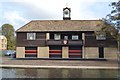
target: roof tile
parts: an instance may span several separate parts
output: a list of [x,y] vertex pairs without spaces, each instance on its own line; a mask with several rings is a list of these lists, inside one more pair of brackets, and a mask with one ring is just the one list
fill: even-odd
[[46,31],[96,31],[101,29],[101,26],[97,26],[103,22],[100,20],[34,20],[30,22],[17,30],[16,32],[24,32],[37,31],[41,31],[39,32]]

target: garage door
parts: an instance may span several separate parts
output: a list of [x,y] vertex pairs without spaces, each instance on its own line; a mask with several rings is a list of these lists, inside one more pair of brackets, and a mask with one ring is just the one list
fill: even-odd
[[82,58],[82,46],[69,46],[69,58]]
[[32,46],[29,46],[25,47],[25,57],[37,57],[37,47]]
[[49,57],[52,58],[62,58],[62,47],[60,46],[50,46],[49,49]]

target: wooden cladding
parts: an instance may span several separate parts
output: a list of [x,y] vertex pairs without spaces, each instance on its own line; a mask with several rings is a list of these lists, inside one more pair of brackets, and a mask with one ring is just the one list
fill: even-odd
[[40,40],[41,39],[46,39],[46,33],[37,33],[36,35],[36,39]]
[[37,53],[37,50],[25,50],[25,53]]
[[49,50],[49,53],[62,53],[62,50]]
[[35,46],[27,46],[26,45],[25,50],[37,50],[37,47]]
[[46,43],[46,45],[50,46],[53,45],[53,46],[56,45],[62,45],[62,41],[60,40],[47,40]]
[[50,39],[54,39],[54,34],[60,34],[60,37],[62,40],[65,39],[65,36],[69,37],[68,38],[68,40],[72,40],[72,36],[74,35],[78,35],[78,40],[81,40],[82,38],[82,32],[76,32],[66,31],[68,32],[64,31],[62,32],[51,32],[50,35]]
[[27,32],[23,32],[19,33],[18,31],[17,36],[17,43],[16,41],[17,45],[15,46],[19,47],[30,46],[42,46],[40,47],[45,46],[46,40],[45,41],[46,37],[46,33],[42,33],[38,32],[36,34],[36,39],[34,40],[27,40]]
[[[62,45],[60,46],[65,45],[69,45],[67,46],[72,45],[83,45],[83,41],[81,40],[47,40],[46,43],[46,45],[50,46],[53,45]],[[66,44],[63,42],[67,41]]]
[[81,53],[83,51],[81,50],[69,50],[69,53]]
[[37,47],[33,46],[29,46],[25,47],[25,57],[37,57]]
[[85,38],[85,47],[100,47],[101,46],[106,47],[113,46],[117,46],[117,41],[113,38],[112,37],[110,38],[106,37],[106,40],[96,40],[96,38],[95,34],[91,33],[86,33]]
[[49,49],[49,54],[50,58],[62,58],[62,46],[51,46],[49,47],[50,51]]
[[[63,46],[65,45],[70,46],[74,46],[72,45],[80,46],[82,45],[86,47],[98,47],[102,46],[104,47],[113,46],[117,46],[117,42],[114,38],[110,37],[111,38],[106,37],[106,40],[96,40],[96,37],[93,31],[89,32],[91,31],[87,32],[84,32],[84,38],[86,40],[82,40],[82,35],[83,33],[81,32],[77,32],[71,33],[73,32],[66,32],[68,33],[64,32],[58,32],[56,33],[60,33],[61,35],[61,40],[54,40],[54,35],[56,32],[51,32],[50,32],[48,36],[45,35],[48,33],[44,32],[36,32],[36,39],[34,40],[27,40],[27,32],[17,32],[17,36],[16,47],[32,46],[46,47],[44,46],[56,46],[54,45]],[[77,35],[79,36],[79,40],[70,40],[72,39],[72,35]],[[68,37],[67,44],[64,44],[64,37],[66,36]],[[46,36],[47,37],[47,41],[46,38]],[[84,45],[83,43],[84,41]]]
[[82,58],[82,46],[69,46],[69,58]]

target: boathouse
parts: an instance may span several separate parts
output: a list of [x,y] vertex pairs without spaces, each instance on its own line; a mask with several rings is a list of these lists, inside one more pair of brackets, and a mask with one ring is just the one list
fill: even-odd
[[96,59],[100,58],[111,59],[116,59],[117,57],[117,50],[116,45],[117,47],[117,42],[114,38],[106,36],[106,34],[102,34],[98,35],[95,34],[96,31],[100,31],[102,27],[102,26],[99,25],[103,23],[102,20],[71,20],[71,9],[67,7],[63,9],[63,20],[33,20],[28,23],[16,31],[17,37],[16,52],[17,50],[16,57],[17,58],[26,58],[30,57],[35,58],[40,58],[59,59],[92,59],[92,58]]

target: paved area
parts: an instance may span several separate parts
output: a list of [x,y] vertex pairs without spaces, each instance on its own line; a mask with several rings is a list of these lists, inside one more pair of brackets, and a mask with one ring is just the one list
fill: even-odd
[[41,67],[39,68],[43,67],[47,68],[48,66],[48,68],[53,67],[53,68],[57,67],[55,68],[59,67],[57,68],[63,68],[61,67],[66,68],[64,67],[68,68],[66,67],[71,68],[69,67],[73,68],[71,67],[76,68],[94,68],[92,67],[97,68],[114,68],[112,69],[116,68],[114,69],[118,68],[118,61],[116,60],[107,60],[103,61],[97,60],[21,60],[13,59],[9,57],[8,57],[4,56],[6,57],[1,57],[2,61],[0,67],[3,67],[1,66],[6,67],[4,66],[9,67],[9,66],[13,67],[11,66],[16,67],[21,67],[19,66],[24,67],[30,67],[30,68],[34,67],[36,68]]

